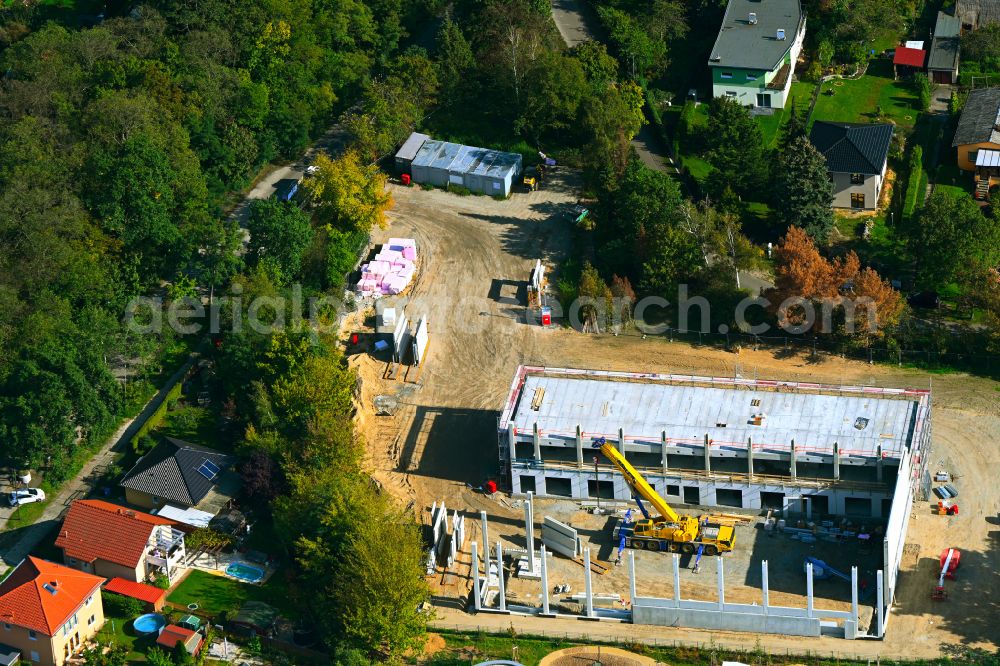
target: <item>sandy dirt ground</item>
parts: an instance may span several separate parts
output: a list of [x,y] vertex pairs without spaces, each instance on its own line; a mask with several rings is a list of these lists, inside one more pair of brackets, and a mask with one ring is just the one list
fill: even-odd
[[[994,476],[1000,462],[1000,388],[996,382],[959,374],[941,375],[822,356],[817,360],[773,350],[728,352],[636,335],[585,335],[565,328],[544,329],[525,320],[526,282],[536,258],[555,266],[570,250],[569,208],[576,201],[578,183],[567,172],[532,194],[519,193],[505,201],[393,186],[396,205],[382,236],[414,236],[421,257],[418,277],[402,301],[411,320],[427,315],[431,339],[423,367],[407,373],[408,381],[383,379],[388,357],[359,353],[350,357],[361,378],[359,425],[368,445],[368,466],[378,482],[427,521],[427,511],[435,500],[474,516],[485,509],[502,537],[523,548],[522,512],[507,499],[494,500],[467,490],[497,475],[496,425],[499,412],[518,364],[727,376],[737,373],[761,378],[933,389],[933,467],[949,469],[959,490],[960,514],[952,517],[932,516],[930,503],[915,503],[908,529],[906,552],[885,642],[820,639],[805,644],[790,638],[761,636],[763,646],[783,650],[792,645],[848,653],[930,657],[953,645],[994,649],[1000,644],[1000,610],[999,487]],[[588,623],[581,634],[709,641],[709,632]],[[442,623],[488,626],[490,616],[473,617],[448,607],[447,597],[458,598],[468,583],[467,576],[435,576]],[[934,603],[928,596],[936,581],[937,556],[950,545],[963,551],[958,580],[946,582],[949,600]],[[640,593],[670,593],[669,571],[665,558],[646,574],[639,564]],[[714,566],[702,567],[713,580],[683,582],[686,597],[714,599]],[[581,628],[569,620],[517,618],[522,631]],[[401,405],[393,416],[374,416],[373,401],[376,395],[395,396]],[[613,592],[628,595],[623,566],[599,578]],[[364,333],[372,319],[370,310],[350,323]],[[789,601],[804,606],[800,592],[789,589]],[[737,587],[726,597],[739,601],[745,594]],[[598,526],[593,541],[607,545]],[[832,592],[829,608],[844,601]],[[575,504],[554,502],[570,512]],[[511,620],[505,617],[497,627],[506,628]],[[728,639],[738,645],[741,639],[735,633]]]

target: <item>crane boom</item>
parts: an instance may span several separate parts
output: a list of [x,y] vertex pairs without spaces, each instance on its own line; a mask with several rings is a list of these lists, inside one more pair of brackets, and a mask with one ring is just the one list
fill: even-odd
[[601,453],[611,461],[623,475],[626,482],[635,493],[650,504],[655,511],[664,519],[671,523],[680,523],[680,517],[670,506],[612,444],[606,442],[600,446]]

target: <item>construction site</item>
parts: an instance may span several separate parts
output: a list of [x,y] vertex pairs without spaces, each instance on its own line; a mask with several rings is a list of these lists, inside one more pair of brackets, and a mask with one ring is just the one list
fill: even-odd
[[[745,645],[751,634],[767,650],[802,650],[801,636],[810,636],[810,650],[880,656],[936,657],[953,645],[995,650],[999,640],[990,618],[1000,613],[998,519],[1000,492],[990,472],[999,463],[1000,409],[995,381],[962,375],[929,375],[921,371],[764,349],[729,351],[633,333],[589,335],[540,319],[542,276],[558,280],[558,266],[573,248],[570,214],[577,205],[578,184],[570,173],[547,180],[546,187],[502,201],[393,186],[396,203],[384,238],[413,238],[421,249],[421,266],[397,306],[426,323],[435,338],[409,379],[388,373],[396,348],[349,356],[360,377],[358,423],[367,444],[367,466],[378,483],[418,515],[428,530],[428,575],[439,625],[597,637]],[[376,335],[377,314],[363,311],[353,324],[360,333]],[[653,549],[641,537],[666,533]],[[395,407],[378,411],[376,398]],[[692,524],[691,544],[680,540]]]

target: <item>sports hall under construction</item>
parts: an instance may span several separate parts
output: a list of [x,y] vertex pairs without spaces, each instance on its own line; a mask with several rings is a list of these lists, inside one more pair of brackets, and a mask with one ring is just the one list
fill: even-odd
[[499,467],[513,494],[590,501],[598,499],[630,501],[633,493],[620,472],[596,449],[610,442],[667,502],[673,505],[740,509],[811,524],[863,526],[882,547],[879,587],[878,622],[871,634],[883,636],[890,610],[913,497],[928,494],[930,481],[926,463],[930,452],[930,392],[926,390],[826,385],[811,383],[520,366],[498,420]]

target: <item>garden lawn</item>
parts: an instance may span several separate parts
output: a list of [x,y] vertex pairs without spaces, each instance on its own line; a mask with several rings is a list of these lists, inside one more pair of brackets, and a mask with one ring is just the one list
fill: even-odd
[[106,614],[105,623],[98,633],[98,640],[102,643],[113,643],[124,646],[129,650],[127,657],[128,663],[146,662],[145,652],[156,645],[154,636],[138,636],[132,627],[132,621],[136,618],[124,618]]
[[871,123],[877,120],[877,110],[881,109],[882,114],[902,128],[909,129],[913,127],[919,112],[919,100],[911,82],[905,80],[893,81],[891,63],[884,59],[873,60],[865,75],[856,80],[839,79],[823,83],[811,121],[822,120],[836,122]]
[[224,612],[235,613],[245,601],[253,600],[266,602],[276,608],[284,616],[292,620],[297,619],[300,608],[290,599],[282,570],[275,572],[265,584],[259,585],[244,583],[228,577],[211,574],[200,570],[193,570],[167,597],[168,602],[185,607],[195,602],[200,607],[196,613],[216,617]]
[[167,412],[162,423],[157,430],[159,434],[196,444],[212,448],[226,448],[220,446],[220,439],[216,416],[212,409],[190,405],[183,405],[172,411]]

